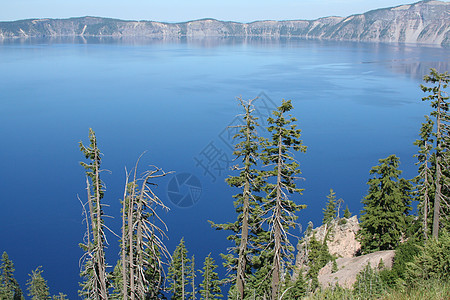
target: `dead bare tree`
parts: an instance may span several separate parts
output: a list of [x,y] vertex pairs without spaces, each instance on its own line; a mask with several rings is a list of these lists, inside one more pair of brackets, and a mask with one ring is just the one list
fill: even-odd
[[170,255],[163,241],[166,237],[167,226],[158,214],[157,210],[161,209],[166,211],[170,210],[154,192],[152,187],[156,186],[154,180],[165,176],[173,172],[165,172],[161,169],[151,165],[151,170],[145,171],[142,176],[138,177],[137,172],[139,162],[139,158],[132,173],[126,172],[126,180],[122,210],[122,221],[121,272],[122,284],[121,293],[122,299],[155,299],[160,292],[163,276],[163,262],[162,257],[169,261]]

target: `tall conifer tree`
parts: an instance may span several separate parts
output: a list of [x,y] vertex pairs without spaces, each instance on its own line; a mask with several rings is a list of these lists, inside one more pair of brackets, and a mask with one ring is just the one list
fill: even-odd
[[349,218],[351,217],[351,213],[347,205],[346,208],[344,211],[344,218],[348,219]]
[[189,284],[188,280],[190,264],[190,261],[187,256],[188,251],[185,246],[184,238],[182,238],[179,244],[176,248],[172,256],[172,260],[169,267],[168,274],[169,286],[170,284],[169,290],[171,291],[172,295],[171,299],[181,299],[183,300],[187,298],[187,290],[186,288]]
[[295,181],[301,173],[298,163],[294,157],[294,152],[300,151],[306,153],[306,148],[300,138],[301,134],[301,130],[296,128],[296,119],[287,113],[293,109],[292,102],[283,100],[281,105],[273,112],[273,116],[268,118],[269,127],[267,128],[271,136],[265,145],[262,156],[261,156],[265,166],[273,168],[264,172],[264,176],[267,181],[264,187],[267,197],[267,202],[265,206],[271,233],[271,241],[269,247],[271,249],[272,259],[271,275],[272,279],[271,284],[271,299],[278,299],[280,291],[282,268],[285,264],[285,260],[291,261],[293,257],[292,252],[294,248],[288,239],[289,229],[297,226],[295,213],[307,206],[297,204],[290,199],[290,194],[300,194],[304,190],[297,187]]
[[218,274],[215,270],[217,267],[213,258],[212,258],[210,253],[205,259],[203,269],[199,271],[202,273],[203,280],[200,286],[200,290],[201,298],[199,299],[206,300],[222,299],[221,289],[219,285],[219,281]]
[[435,158],[432,151],[434,142],[432,138],[432,135],[434,123],[428,116],[425,116],[426,122],[422,124],[420,135],[421,139],[416,140],[414,144],[419,147],[418,154],[414,155],[418,160],[417,164],[419,173],[414,179],[416,186],[418,196],[417,199],[419,201],[418,208],[422,221],[422,232],[425,240],[427,240],[429,233],[429,224],[432,224],[430,209],[432,206],[432,199],[434,199],[434,174],[435,165],[434,162]]
[[239,162],[233,169],[239,171],[239,175],[230,177],[225,180],[229,186],[238,188],[242,191],[232,197],[236,199],[234,204],[239,217],[234,223],[218,224],[211,224],[214,228],[222,230],[229,230],[234,233],[227,238],[234,242],[235,246],[230,254],[222,256],[225,260],[225,265],[230,272],[231,277],[230,281],[236,286],[231,288],[231,291],[236,291],[239,299],[244,299],[245,295],[245,287],[246,281],[251,274],[253,269],[258,269],[259,265],[252,265],[261,261],[257,258],[267,237],[264,230],[260,225],[263,212],[260,205],[262,198],[257,195],[261,187],[262,182],[257,167],[259,156],[258,150],[262,140],[258,135],[256,130],[259,125],[257,122],[257,118],[253,115],[254,111],[253,101],[257,101],[257,99],[250,100],[246,102],[239,98],[238,99],[244,111],[243,116],[243,125],[237,127],[237,134],[233,137],[239,141],[235,146],[234,154],[235,160]]
[[22,291],[17,281],[14,276],[14,271],[15,271],[13,262],[9,258],[8,254],[5,252],[3,252],[1,260],[0,271],[0,299],[15,300],[19,300],[23,299]]
[[42,276],[43,271],[40,266],[33,270],[31,274],[29,274],[30,278],[27,283],[27,288],[29,292],[28,294],[31,298],[33,300],[46,300],[50,299],[49,286],[48,288],[47,282]]
[[399,244],[403,234],[406,232],[406,227],[409,220],[408,215],[410,209],[411,197],[410,192],[412,184],[400,177],[401,172],[398,168],[399,164],[399,158],[391,154],[388,158],[378,160],[380,164],[371,168],[370,173],[374,176],[368,181],[369,189],[368,195],[362,201],[364,207],[361,213],[361,228],[358,234],[363,253],[369,253],[377,251],[395,249]]
[[187,299],[196,300],[197,290],[196,286],[196,282],[195,280],[197,276],[196,274],[195,263],[195,256],[193,255],[190,260],[190,264],[189,273],[187,277],[188,280],[190,280],[191,290],[190,294],[189,292],[189,298]]
[[330,188],[330,193],[327,197],[327,201],[326,206],[323,210],[323,219],[322,223],[324,224],[328,224],[336,218],[337,210],[337,205],[335,193],[332,188],[331,190]]
[[90,162],[88,163],[81,162],[80,164],[86,169],[87,198],[88,209],[84,211],[85,215],[87,229],[84,242],[79,245],[85,252],[82,261],[82,270],[80,275],[84,278],[84,282],[79,285],[83,288],[79,291],[80,295],[88,299],[105,300],[109,298],[105,254],[104,250],[105,246],[104,224],[103,217],[104,214],[102,200],[105,189],[103,183],[100,178],[101,153],[97,145],[97,140],[94,132],[90,127],[89,134],[90,146],[84,146],[82,142],[79,143],[80,150]]
[[[435,138],[434,152],[435,162],[435,170],[433,170],[434,184],[433,222],[432,229],[432,236],[437,239],[441,223],[442,214],[448,217],[450,208],[449,206],[450,186],[449,170],[450,156],[449,152],[450,140],[449,134],[450,126],[450,117],[448,113],[449,107],[448,101],[449,97],[445,90],[447,89],[450,79],[450,75],[446,72],[440,75],[435,69],[431,69],[430,74],[423,77],[425,82],[435,84],[431,87],[421,86],[423,92],[431,94],[421,99],[424,101],[431,101],[431,105],[434,110],[430,115],[435,118],[435,125],[433,134]],[[448,220],[445,225],[449,225]]]

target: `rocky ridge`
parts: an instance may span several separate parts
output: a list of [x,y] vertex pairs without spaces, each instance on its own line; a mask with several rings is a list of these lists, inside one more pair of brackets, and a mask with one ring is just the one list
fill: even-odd
[[0,39],[19,38],[66,37],[80,36],[85,37],[143,37],[164,39],[169,38],[235,37],[257,37],[270,38],[293,37],[346,41],[386,42],[430,44],[450,46],[450,3],[432,0],[425,0],[413,4],[375,10],[347,17],[327,17],[314,20],[268,21],[259,21],[248,23],[228,22],[211,19],[205,19],[179,23],[166,23],[150,21],[130,21],[93,17],[87,17],[64,19],[36,19],[7,22],[0,22]]

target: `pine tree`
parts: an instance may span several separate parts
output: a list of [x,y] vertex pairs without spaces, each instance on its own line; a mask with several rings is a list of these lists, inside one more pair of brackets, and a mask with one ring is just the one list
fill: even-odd
[[351,213],[347,205],[346,208],[344,211],[344,218],[348,219],[349,218],[351,217]]
[[84,241],[80,246],[85,252],[82,258],[82,269],[80,275],[85,280],[80,285],[81,289],[79,292],[80,296],[91,299],[100,300],[104,300],[108,299],[108,286],[106,269],[107,265],[105,259],[105,242],[103,214],[104,216],[102,200],[105,191],[103,183],[100,178],[101,153],[97,145],[97,140],[94,132],[90,127],[89,134],[90,146],[86,147],[80,141],[79,146],[86,159],[90,160],[89,164],[83,162],[79,163],[86,169],[87,199],[88,210],[83,206],[86,223],[87,228]]
[[338,265],[337,264],[336,259],[333,259],[332,266],[332,273],[335,273],[339,271]]
[[296,281],[290,286],[288,288],[285,292],[285,296],[281,299],[301,299],[306,296],[307,289],[306,288],[306,284],[302,274],[300,272],[298,277]]
[[42,271],[40,266],[33,270],[31,274],[29,274],[30,278],[27,283],[27,289],[29,293],[28,294],[32,299],[33,300],[45,300],[50,299],[50,295],[49,290],[47,283],[47,282],[42,276],[43,269]]
[[197,277],[196,273],[195,264],[195,256],[193,255],[190,260],[191,265],[190,263],[189,273],[187,277],[188,280],[190,280],[191,288],[191,292],[187,294],[189,294],[189,299],[195,300],[196,299],[197,291],[195,282],[195,278]]
[[187,294],[186,290],[186,286],[189,284],[188,281],[190,261],[187,257],[187,250],[184,242],[184,238],[182,238],[179,244],[176,248],[172,256],[172,260],[169,267],[168,272],[168,278],[170,286],[168,290],[172,292],[172,299],[186,299]]
[[231,176],[225,180],[230,187],[238,188],[242,191],[232,197],[236,199],[234,203],[238,216],[236,221],[232,223],[222,224],[215,224],[211,223],[214,228],[221,230],[229,230],[233,232],[227,239],[234,241],[235,246],[230,253],[226,255],[222,255],[225,261],[224,265],[228,269],[230,276],[229,281],[236,286],[231,289],[231,291],[236,290],[238,294],[238,299],[244,299],[245,288],[246,280],[251,280],[252,269],[256,270],[261,266],[252,264],[260,261],[257,257],[262,249],[262,245],[267,242],[267,235],[264,229],[260,226],[262,213],[261,204],[262,198],[257,195],[261,187],[262,182],[257,167],[259,156],[258,150],[262,139],[257,134],[256,129],[259,125],[256,118],[253,114],[255,110],[253,104],[254,99],[246,102],[239,98],[238,99],[244,111],[243,118],[243,125],[237,126],[238,130],[234,138],[239,141],[235,146],[234,154],[236,160],[241,163],[234,166],[234,170],[239,171],[239,176]]
[[307,240],[309,250],[307,264],[309,268],[305,278],[311,280],[311,290],[315,290],[319,285],[318,277],[319,271],[333,258],[329,252],[327,244],[325,238],[323,242],[321,242],[316,239],[315,234],[313,234],[311,238]]
[[220,281],[219,282],[218,274],[215,270],[217,267],[213,258],[212,258],[210,253],[205,259],[203,269],[199,271],[202,273],[203,280],[199,287],[201,287],[200,292],[201,296],[200,300],[207,300],[220,299],[222,298],[221,289],[219,285]]
[[434,164],[434,155],[432,151],[433,145],[432,133],[434,122],[427,116],[425,116],[426,122],[422,124],[420,135],[421,139],[416,140],[414,144],[419,147],[418,154],[414,155],[418,160],[417,164],[419,173],[414,179],[415,185],[416,183],[418,206],[418,210],[422,220],[422,230],[424,239],[427,240],[429,233],[429,224],[432,223],[430,211],[432,204],[430,200],[434,198],[433,195],[434,188],[433,183],[434,179],[433,177],[435,165]]
[[356,281],[353,285],[353,294],[360,299],[378,299],[385,293],[386,289],[380,277],[379,272],[371,268],[370,263],[363,269],[357,274]]
[[285,260],[291,261],[293,257],[292,252],[294,248],[291,244],[288,238],[288,229],[297,227],[296,220],[298,217],[294,214],[304,208],[304,205],[299,205],[290,199],[289,194],[297,193],[300,194],[303,190],[296,187],[295,181],[301,173],[299,166],[293,155],[294,151],[306,152],[306,147],[300,139],[301,130],[297,129],[295,124],[296,120],[291,115],[285,116],[293,107],[290,100],[287,101],[283,100],[281,106],[276,109],[273,113],[273,117],[268,118],[269,127],[267,128],[272,137],[266,143],[261,157],[265,166],[272,166],[272,170],[264,171],[264,176],[267,181],[264,187],[267,196],[266,213],[267,211],[272,240],[269,247],[273,256],[271,274],[272,272],[271,293],[272,299],[278,299],[280,290],[280,286],[282,266]]
[[450,235],[446,230],[442,230],[438,239],[433,238],[426,241],[423,247],[420,247],[419,253],[413,256],[412,262],[406,262],[406,278],[409,283],[422,283],[426,280],[440,280],[447,283],[450,282]]
[[324,224],[328,224],[336,218],[337,210],[337,205],[335,193],[332,188],[331,190],[330,188],[330,193],[327,197],[327,201],[326,206],[323,210],[323,219],[322,223]]
[[9,258],[8,254],[5,252],[3,252],[1,260],[0,271],[0,299],[15,300],[19,300],[23,299],[22,291],[17,281],[14,276],[14,271],[15,271],[13,262]]
[[[167,211],[168,209],[150,187],[156,185],[154,180],[167,175],[163,170],[156,167],[143,173],[141,177],[137,177],[139,158],[133,171],[126,174],[126,180],[122,205],[122,222],[121,255],[120,259],[115,269],[113,283],[115,293],[114,298],[121,299],[157,299],[161,293],[163,266],[162,256],[166,258],[170,256],[163,242],[167,229],[166,225],[156,211],[160,208]],[[155,224],[158,220],[162,225]]]
[[449,107],[448,101],[449,97],[445,90],[448,86],[450,79],[450,75],[446,72],[440,75],[435,69],[431,69],[430,74],[423,77],[425,82],[434,84],[433,88],[421,85],[421,89],[426,93],[432,93],[421,100],[426,101],[431,101],[431,105],[434,110],[430,115],[435,118],[435,131],[432,133],[435,138],[434,156],[435,164],[435,170],[433,170],[434,184],[433,222],[432,231],[432,237],[438,238],[442,215],[448,215],[450,209],[448,205],[448,199],[450,195],[449,187],[450,177],[449,171],[450,167],[449,164],[450,160],[449,151],[450,139],[449,135],[450,125],[450,117],[448,113]]
[[361,228],[357,236],[361,243],[362,253],[368,253],[383,250],[395,249],[398,245],[409,221],[408,214],[410,210],[411,197],[410,193],[411,185],[408,181],[399,178],[402,171],[398,170],[399,160],[395,155],[390,155],[389,157],[379,160],[379,165],[373,167],[369,172],[374,176],[368,181],[369,189],[368,195],[362,201],[364,207],[361,213]]

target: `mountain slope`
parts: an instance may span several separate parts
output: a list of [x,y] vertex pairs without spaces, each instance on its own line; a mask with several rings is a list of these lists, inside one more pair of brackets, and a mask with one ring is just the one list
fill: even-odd
[[65,19],[37,19],[8,22],[0,22],[0,39],[12,38],[80,36],[93,36],[171,38],[189,37],[228,37],[232,36],[243,37],[288,37],[317,38],[331,40],[366,41],[373,42],[390,42],[450,45],[450,3],[432,0],[418,2],[413,4],[375,10],[345,18],[341,17],[328,17],[314,20],[270,21],[260,21],[249,23],[227,22],[211,19],[207,19],[178,23],[165,23],[149,21],[127,21],[115,19],[88,17]]

